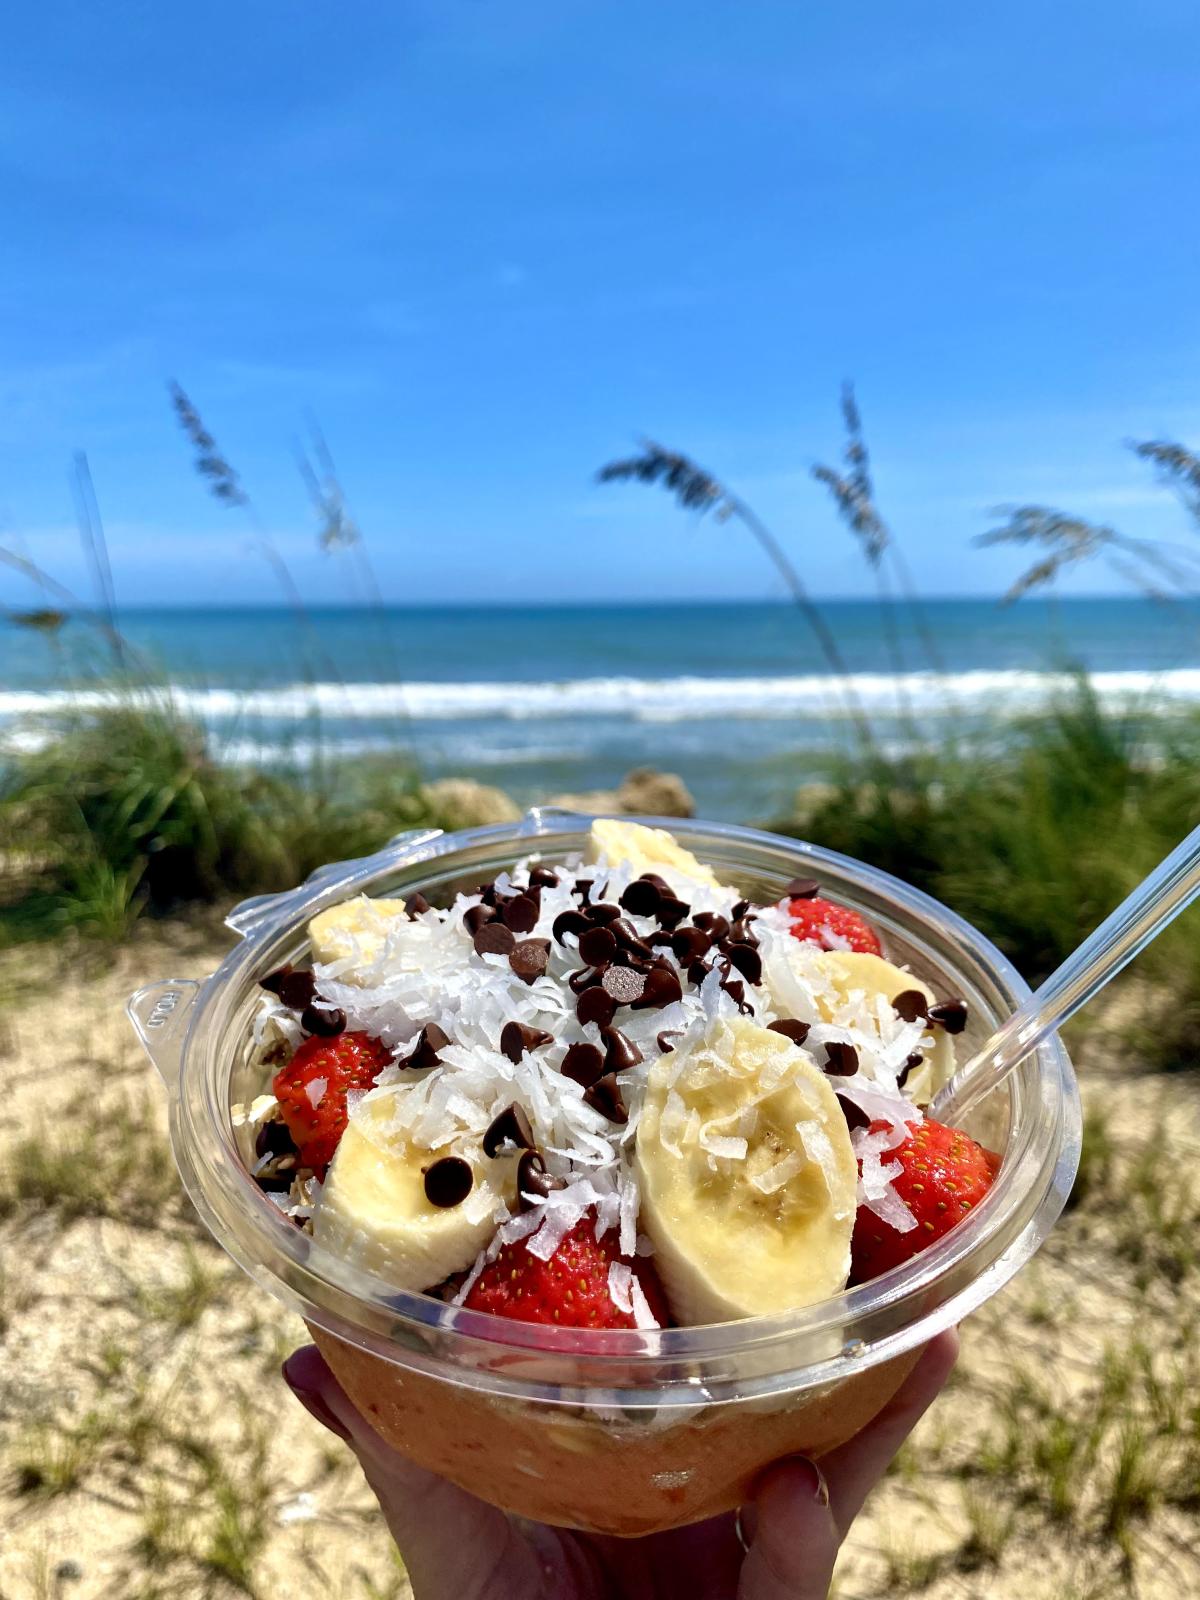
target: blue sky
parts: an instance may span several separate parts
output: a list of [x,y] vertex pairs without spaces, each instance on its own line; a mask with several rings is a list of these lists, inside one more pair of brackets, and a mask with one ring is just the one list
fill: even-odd
[[[1183,516],[1121,447],[1128,435],[1200,436],[1200,298],[1196,297],[1200,15],[1193,2],[813,5],[447,0],[315,8],[254,1],[186,8],[124,2],[9,8],[0,71],[0,536],[84,589],[66,474],[73,450],[86,449],[109,530],[119,593],[127,602],[277,598],[240,517],[206,497],[165,403],[166,379],[179,379],[236,467],[307,596],[339,598],[341,577],[319,553],[291,445],[309,409],[319,417],[387,595],[402,600],[770,595],[777,589],[756,551],[728,531],[695,526],[650,490],[593,488],[593,469],[645,432],[686,450],[731,481],[773,524],[818,592],[853,595],[864,583],[857,556],[807,470],[839,450],[838,384],[856,379],[883,504],[922,587],[933,594],[997,592],[1019,563],[968,547],[997,501],[1045,500],[1139,533],[1186,538]],[[0,600],[26,599],[16,577],[0,577]],[[1097,571],[1077,587],[1111,588]]]

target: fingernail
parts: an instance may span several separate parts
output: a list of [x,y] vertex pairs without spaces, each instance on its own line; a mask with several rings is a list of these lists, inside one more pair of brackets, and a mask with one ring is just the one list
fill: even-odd
[[351,1435],[345,1425],[341,1422],[317,1393],[301,1386],[294,1380],[285,1362],[282,1371],[283,1377],[289,1388],[296,1398],[313,1417],[325,1427],[345,1442],[350,1442]]
[[828,1484],[817,1464],[809,1458],[795,1457],[788,1463],[806,1478],[806,1485],[813,1499],[822,1506],[828,1506],[830,1502]]

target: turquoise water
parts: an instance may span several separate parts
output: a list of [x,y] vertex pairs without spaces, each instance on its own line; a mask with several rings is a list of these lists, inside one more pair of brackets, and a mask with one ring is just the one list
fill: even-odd
[[[849,727],[845,692],[794,607],[768,603],[721,605],[389,608],[383,613],[314,607],[301,619],[282,609],[128,610],[120,617],[124,636],[182,707],[206,723],[225,759],[271,761],[322,746],[350,753],[407,746],[430,773],[470,772],[526,798],[554,789],[606,788],[637,765],[680,771],[709,816],[765,815],[818,770],[821,753],[846,743]],[[1005,609],[990,601],[928,601],[922,607],[932,658],[902,613],[900,675],[895,675],[881,608],[870,602],[827,602],[823,607],[851,673],[850,688],[885,742],[901,743],[1008,720],[1043,703],[1069,665],[1085,666],[1106,699],[1156,695],[1180,702],[1200,701],[1200,607],[1115,599],[1031,602]],[[7,624],[0,627],[0,729],[10,741],[35,741],[38,717],[92,695],[110,663],[93,629],[76,619],[53,642]]]

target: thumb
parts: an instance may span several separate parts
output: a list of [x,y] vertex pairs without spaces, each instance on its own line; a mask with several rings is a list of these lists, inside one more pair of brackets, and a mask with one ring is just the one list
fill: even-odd
[[826,1600],[840,1543],[840,1535],[831,1510],[828,1489],[820,1469],[805,1457],[795,1457],[778,1462],[765,1473],[758,1486],[753,1507],[756,1516],[754,1536],[742,1568],[737,1600]]

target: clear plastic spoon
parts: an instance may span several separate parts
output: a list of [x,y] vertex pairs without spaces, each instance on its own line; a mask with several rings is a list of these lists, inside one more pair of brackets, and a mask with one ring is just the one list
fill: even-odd
[[1004,1081],[1021,1062],[1083,1006],[1200,894],[1200,825],[1145,878],[1083,944],[1079,946],[936,1095],[929,1108],[930,1116],[941,1122],[960,1123],[967,1113]]

